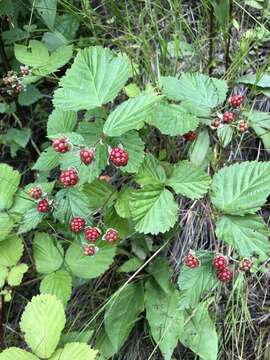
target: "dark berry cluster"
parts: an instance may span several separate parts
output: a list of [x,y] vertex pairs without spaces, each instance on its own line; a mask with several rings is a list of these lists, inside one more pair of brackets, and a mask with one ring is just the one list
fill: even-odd
[[[26,90],[26,86],[23,83],[19,75],[14,71],[9,71],[2,79],[5,86],[5,89],[8,94],[11,95],[17,94]],[[26,68],[28,69],[28,73],[29,73],[29,69],[27,67],[23,67],[24,69],[22,70],[21,68],[21,75],[24,76],[26,72]]]
[[186,141],[190,141],[191,142],[195,140],[197,136],[196,132],[195,131],[191,131],[187,133],[182,136],[184,137]]

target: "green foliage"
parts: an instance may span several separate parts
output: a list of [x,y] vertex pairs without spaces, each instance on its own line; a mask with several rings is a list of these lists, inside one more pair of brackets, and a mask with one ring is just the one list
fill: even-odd
[[47,131],[48,137],[57,136],[55,135],[68,133],[73,131],[75,126],[76,126],[77,121],[77,117],[75,112],[71,111],[62,111],[58,109],[54,109],[52,113],[50,115],[48,119],[47,126]]
[[54,94],[54,105],[65,110],[71,110],[92,109],[113,100],[131,75],[131,68],[127,57],[119,55],[114,57],[113,52],[108,49],[103,49],[102,47],[96,46],[84,50],[80,50],[76,57],[72,66],[66,73],[59,83],[60,87]]
[[12,347],[3,351],[0,355],[0,359],[3,360],[12,360],[16,359],[17,360],[39,360],[36,356],[19,348]]
[[20,181],[20,177],[21,177],[18,171],[14,170],[9,166],[5,164],[0,164],[0,211],[2,211],[10,208],[13,202],[13,198],[18,188]]
[[20,285],[23,277],[24,273],[26,273],[28,269],[28,265],[27,265],[23,263],[20,264],[15,266],[11,268],[10,272],[8,274],[7,281],[9,286],[16,286]]
[[70,298],[72,289],[72,279],[68,272],[64,270],[59,270],[54,272],[53,272],[45,276],[41,282],[40,287],[40,292],[43,294],[49,294],[54,295],[59,299],[61,300],[64,305],[66,305],[66,304]]
[[57,350],[55,354],[49,359],[52,360],[68,360],[72,359],[81,360],[94,360],[96,359],[97,351],[91,349],[86,345],[88,344],[78,343],[69,343],[71,344],[66,344],[64,348],[62,349]]
[[210,144],[210,140],[208,131],[205,129],[199,133],[196,139],[193,143],[189,149],[189,151],[188,155],[191,162],[198,166],[203,166],[209,151]]
[[3,266],[12,267],[10,266],[15,266],[20,259],[23,253],[23,243],[21,237],[20,237],[16,235],[12,235],[12,236],[6,238],[4,241],[0,242],[0,265]]

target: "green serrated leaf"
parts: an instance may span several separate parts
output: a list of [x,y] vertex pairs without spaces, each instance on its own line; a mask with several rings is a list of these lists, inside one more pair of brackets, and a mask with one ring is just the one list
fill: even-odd
[[155,104],[160,101],[160,97],[155,94],[147,94],[134,98],[130,99],[124,102],[115,109],[109,116],[105,123],[103,130],[104,133],[109,136],[119,136],[131,130],[141,128],[146,120],[152,113]]
[[123,218],[127,219],[131,217],[130,204],[129,206],[130,197],[134,189],[130,187],[123,187],[119,193],[118,196],[117,200],[115,204],[115,208],[118,215]]
[[13,227],[14,223],[13,219],[6,213],[4,212],[0,212],[0,241],[4,240],[9,234],[11,231]]
[[181,106],[172,104],[159,104],[155,107],[153,116],[148,124],[150,124],[156,127],[160,130],[162,134],[173,136],[182,135],[188,132],[197,128],[199,124],[199,121],[195,115],[189,113],[186,109]]
[[95,121],[91,122],[87,121],[83,121],[79,123],[77,131],[79,133],[83,136],[88,146],[93,146],[98,142],[101,137],[103,132],[104,120],[102,119],[97,118]]
[[126,261],[118,268],[118,272],[128,273],[130,272],[134,272],[140,268],[143,265],[144,261],[138,258],[134,257]]
[[130,205],[132,219],[134,222],[136,231],[147,234],[148,233],[155,234],[167,232],[172,227],[173,227],[177,219],[178,211],[178,207],[170,191],[166,190],[162,185],[147,185],[141,189],[133,192],[131,196]]
[[56,16],[57,2],[57,0],[39,0],[36,4],[35,2],[35,7],[39,15],[40,15],[44,22],[49,28],[53,28]]
[[47,126],[47,131],[48,137],[51,137],[57,134],[64,134],[73,131],[76,125],[77,121],[77,117],[76,112],[70,111],[62,111],[58,109],[54,109],[52,113],[50,115],[48,119]]
[[207,191],[209,186],[210,181],[210,177],[203,171],[198,167],[190,162],[186,161],[181,161],[175,165],[172,174],[168,180],[167,179],[166,185],[171,186],[176,193],[184,195],[192,199],[198,199],[202,197]]
[[54,105],[65,110],[78,110],[95,108],[112,101],[123,87],[131,74],[131,67],[129,61],[126,56],[115,56],[111,50],[103,48],[99,46],[95,46],[79,51],[71,68],[66,73],[60,82],[60,88],[54,93]]
[[188,308],[192,308],[198,304],[201,297],[202,296],[209,291],[214,288],[217,283],[217,279],[214,267],[213,266],[213,255],[207,252],[205,253],[198,254],[200,261],[200,266],[192,270],[186,266],[182,267],[178,280],[178,284],[180,289],[180,293],[179,304],[182,309]]
[[68,249],[65,258],[65,265],[69,271],[71,271],[74,276],[80,277],[84,279],[91,279],[97,277],[106,271],[112,263],[116,252],[116,246],[109,244],[105,243],[102,241],[97,245],[100,249],[94,256],[88,257],[84,255],[82,247],[78,244],[74,242]]
[[63,345],[69,343],[74,343],[72,342],[81,343],[88,343],[92,336],[94,332],[94,330],[90,329],[85,329],[85,327],[83,331],[69,331],[65,333],[62,333],[60,341],[60,344]]
[[228,216],[222,216],[218,221],[216,225],[216,234],[219,239],[233,246],[238,252],[240,256],[245,257],[251,257],[255,254],[259,255],[261,260],[266,260],[270,251],[270,244],[268,240],[269,235],[269,231],[267,226],[261,217],[257,215],[235,216]]
[[40,360],[36,356],[24,350],[15,347],[11,347],[1,352],[0,356],[0,360]]
[[198,166],[202,166],[206,158],[207,154],[209,150],[210,141],[209,134],[207,130],[202,130],[198,135],[195,141],[194,141],[189,149],[189,153],[188,153],[190,161],[196,165]]
[[170,280],[172,275],[172,272],[167,261],[167,260],[162,257],[156,257],[150,264],[148,268],[148,271],[162,290],[165,293],[169,294],[171,293],[173,288],[172,284]]
[[0,291],[1,289],[4,285],[5,284],[8,273],[8,268],[5,266],[0,265]]
[[223,124],[225,125],[220,126],[217,130],[217,134],[221,144],[224,149],[229,143],[230,143],[232,139],[233,131],[232,127],[229,125]]
[[116,212],[115,208],[113,207],[107,207],[107,208],[104,215],[104,223],[108,229],[109,228],[117,229],[120,238],[125,238],[133,232],[134,232],[131,222],[126,219],[121,218]]
[[35,103],[37,101],[43,97],[43,96],[39,90],[33,85],[29,84],[28,86],[27,84],[26,90],[20,93],[18,97],[18,101],[21,106],[28,106]]
[[265,202],[270,193],[269,183],[270,179],[270,162],[259,162],[255,161],[249,162],[247,161],[240,164],[234,164],[230,166],[222,168],[219,172],[214,175],[211,190],[211,199],[213,204],[224,213],[234,215],[255,214]]
[[97,351],[90,348],[87,344],[79,343],[69,343],[68,345],[67,343],[63,349],[58,349],[54,355],[49,359],[52,360],[69,360],[73,359],[80,360],[95,360],[98,352]]
[[60,154],[57,152],[51,147],[50,147],[41,153],[38,159],[33,167],[34,170],[46,171],[50,171],[51,170],[58,166],[60,162]]
[[161,165],[160,166],[160,162],[152,155],[150,154],[145,157],[145,158],[143,163],[138,172],[138,173],[135,178],[136,182],[137,182],[142,186],[153,184],[165,184],[166,180],[166,175],[165,171]]
[[126,285],[121,291],[121,288],[119,292],[108,305],[105,314],[105,330],[113,347],[115,351],[118,351],[123,344],[124,343],[136,322],[139,315],[144,309],[144,301],[143,288],[141,283],[140,283]]
[[13,168],[6,164],[0,164],[0,211],[2,211],[11,207],[13,202],[13,198],[18,188],[20,181],[20,175],[18,171],[11,169]]
[[60,300],[61,300],[64,305],[64,307],[70,298],[72,289],[72,279],[68,272],[64,270],[59,270],[45,276],[41,282],[40,285],[40,292],[43,294],[49,294],[54,295]]
[[28,269],[28,265],[23,263],[21,263],[11,268],[11,269],[8,274],[7,281],[10,286],[18,286],[21,284],[23,276],[27,271]]
[[0,265],[10,267],[16,265],[17,263],[20,259],[23,254],[23,250],[24,248],[22,240],[19,236],[15,235],[12,235],[4,240],[4,241],[0,242]]
[[106,204],[108,205],[113,201],[115,200],[117,193],[116,194],[116,189],[112,185],[105,181],[101,180],[96,180],[89,184],[85,184],[83,188],[83,192],[87,199],[88,206],[93,209],[98,209],[104,205]]
[[36,268],[39,273],[48,274],[52,272],[56,271],[62,266],[64,259],[64,254],[63,249],[60,243],[53,239],[49,234],[43,233],[36,233],[33,244],[35,264],[36,264]]
[[38,224],[42,221],[44,217],[44,213],[39,213],[36,207],[34,208],[30,208],[25,214],[20,225],[18,232],[20,234],[24,233],[36,228]]
[[269,153],[270,151],[270,114],[265,112],[253,111],[254,112],[245,113],[245,114],[248,118],[248,122],[258,136],[262,139],[265,148]]
[[25,338],[27,344],[40,358],[49,358],[54,352],[59,340],[66,321],[64,309],[62,303],[54,295],[39,295],[34,297],[33,297],[26,307],[21,319],[20,326]]

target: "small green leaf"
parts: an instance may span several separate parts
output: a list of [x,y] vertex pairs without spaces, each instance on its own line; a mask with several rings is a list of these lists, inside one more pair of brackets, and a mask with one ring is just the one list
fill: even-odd
[[262,139],[265,148],[269,153],[270,151],[270,114],[265,112],[253,111],[254,112],[245,113],[245,114],[248,118],[248,122],[249,124],[260,138]]
[[66,346],[62,349],[58,349],[54,355],[49,359],[52,360],[76,360],[95,360],[98,352],[97,351],[90,348],[87,344],[81,343],[70,343],[65,345]]
[[132,219],[134,222],[136,231],[146,234],[148,233],[155,234],[167,232],[172,227],[173,227],[177,219],[178,211],[178,207],[170,191],[166,190],[162,185],[147,185],[141,189],[133,192],[131,196],[130,207],[132,215]]
[[138,173],[135,178],[136,182],[137,182],[142,186],[156,184],[165,184],[166,179],[166,175],[165,171],[158,161],[153,155],[149,154],[145,158],[143,163],[138,172]]
[[268,240],[269,235],[269,231],[267,226],[261,217],[257,215],[235,216],[231,216],[227,215],[221,217],[218,221],[216,225],[216,234],[219,239],[233,246],[238,252],[240,256],[245,257],[251,257],[255,254],[259,255],[262,260],[266,260],[270,251],[270,244]]
[[18,101],[21,106],[28,106],[35,103],[37,101],[43,97],[43,96],[37,88],[33,85],[29,84],[28,86],[27,84],[26,90],[20,93],[18,97]]
[[24,350],[15,347],[11,347],[1,352],[0,356],[0,360],[39,360],[36,356]]
[[207,130],[202,130],[198,135],[195,141],[194,141],[189,149],[189,158],[191,162],[198,166],[201,166],[205,160],[208,152],[209,150],[210,141],[209,134]]
[[8,273],[8,270],[6,266],[4,266],[0,265],[0,291],[1,289],[4,285],[5,284]]
[[23,263],[21,263],[11,268],[10,273],[9,271],[7,281],[10,286],[19,286],[21,283],[23,276],[27,271],[28,269],[28,265]]
[[35,2],[35,7],[39,15],[40,15],[44,22],[50,29],[54,27],[55,18],[56,16],[57,0],[39,0],[36,4]]
[[162,290],[165,293],[169,294],[171,293],[173,288],[172,283],[170,280],[172,275],[172,272],[167,261],[167,260],[162,257],[156,257],[150,264],[148,268],[148,271]]
[[79,133],[83,136],[88,146],[93,146],[98,142],[101,137],[103,132],[104,120],[99,118],[98,117],[95,121],[91,122],[87,121],[83,121],[79,123],[77,131]]
[[41,153],[38,159],[33,167],[34,170],[45,171],[49,171],[53,169],[59,165],[60,161],[60,154],[57,152],[51,147],[50,147]]
[[18,171],[14,170],[8,165],[4,164],[0,164],[0,211],[10,208],[12,206],[14,194],[15,194],[18,188],[20,181],[20,175]]
[[136,322],[139,315],[144,309],[144,303],[143,288],[141,283],[137,283],[135,284],[130,284],[119,290],[119,291],[108,304],[105,315],[105,329],[115,351],[119,350],[127,338],[132,329]]
[[104,205],[106,204],[110,204],[114,199],[115,201],[116,194],[116,190],[112,185],[105,181],[100,180],[96,180],[90,184],[85,184],[83,188],[83,192],[87,198],[87,202],[89,207],[93,209],[98,209]]
[[73,64],[60,81],[60,87],[54,94],[54,105],[66,111],[71,110],[77,111],[84,109],[92,109],[98,107],[111,101],[115,98],[126,82],[131,74],[131,67],[129,61],[126,56],[115,56],[111,50],[103,48],[99,46],[95,46],[80,50],[75,59]]
[[40,292],[43,294],[49,294],[54,295],[60,300],[61,300],[64,305],[64,307],[70,298],[72,289],[72,279],[68,272],[64,270],[59,270],[57,271],[49,274],[45,276],[41,282],[40,287]]
[[91,279],[99,276],[107,270],[112,263],[116,252],[116,246],[102,242],[98,243],[98,247],[101,249],[94,256],[88,257],[84,255],[82,247],[78,244],[74,242],[68,249],[65,258],[65,264],[68,270],[71,271],[74,276],[80,277],[84,279]]
[[0,242],[0,265],[10,267],[16,265],[17,263],[20,259],[23,254],[23,250],[24,248],[22,240],[19,236],[15,235],[12,235],[4,240],[4,241]]
[[6,213],[4,212],[0,212],[0,241],[4,240],[8,235],[11,231],[13,227],[14,223],[14,222],[10,216]]
[[184,195],[192,199],[198,199],[202,197],[207,191],[209,186],[210,181],[210,177],[203,171],[195,165],[187,161],[181,161],[174,166],[173,173],[167,181],[166,185],[171,186],[176,193]]
[[197,255],[199,255],[200,262],[200,266],[192,270],[184,265],[182,268],[178,279],[178,283],[180,290],[180,300],[179,304],[182,309],[188,308],[192,308],[198,304],[201,297],[202,296],[209,291],[214,288],[217,283],[217,279],[215,271],[213,265],[213,255],[209,253],[201,253]]
[[135,257],[132,257],[132,258],[123,263],[118,269],[118,272],[128,273],[130,272],[134,272],[140,268],[143,264],[144,263],[143,260],[140,259]]
[[221,211],[227,214],[235,215],[254,214],[265,202],[270,193],[269,183],[270,179],[270,162],[245,161],[240,164],[234,164],[230,166],[222,168],[219,172],[214,175],[212,183],[211,199],[213,204]]
[[229,143],[230,143],[232,139],[233,131],[232,127],[229,125],[223,124],[225,125],[220,126],[217,130],[217,134],[221,144],[224,149]]
[[254,85],[258,87],[265,88],[270,88],[270,75],[266,74],[248,74],[241,76],[238,80],[237,78],[237,83],[241,83]]
[[146,120],[152,113],[154,106],[161,99],[155,94],[146,94],[135,98],[130,99],[124,102],[115,109],[109,116],[105,123],[103,131],[106,135],[111,136],[119,136],[131,130],[141,128]]
[[48,119],[47,126],[47,131],[48,137],[51,137],[57,134],[63,134],[68,133],[73,131],[76,125],[77,121],[77,116],[75,112],[71,111],[62,111],[58,109],[54,109],[52,113],[50,115]]
[[130,84],[126,86],[125,86],[124,90],[126,94],[129,98],[133,98],[139,96],[141,93],[140,88],[134,83],[132,83]]
[[44,213],[39,213],[36,207],[34,208],[30,208],[25,214],[19,228],[18,233],[21,234],[29,231],[36,228],[38,224],[42,221],[44,217]]
[[155,108],[153,116],[148,124],[150,124],[156,127],[160,130],[162,134],[173,136],[182,135],[188,132],[197,128],[199,124],[197,117],[189,113],[186,109],[181,106],[172,104],[158,104]]
[[33,245],[36,268],[39,273],[48,274],[59,269],[62,266],[64,258],[63,257],[63,249],[60,243],[55,240],[49,235],[45,233],[36,233],[35,236]]
[[34,297],[33,297],[26,307],[21,319],[20,325],[21,329],[25,336],[25,341],[35,354],[42,358],[49,358],[53,353],[59,341],[61,333],[64,327],[66,319],[64,309],[62,303],[54,295],[39,295]]
[[117,200],[115,204],[115,208],[118,215],[123,218],[127,219],[131,217],[130,205],[129,204],[131,195],[134,189],[133,188],[126,186],[128,187],[123,187],[119,193],[118,196]]

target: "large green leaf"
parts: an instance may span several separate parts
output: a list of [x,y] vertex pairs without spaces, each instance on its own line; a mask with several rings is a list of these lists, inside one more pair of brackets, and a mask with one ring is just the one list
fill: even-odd
[[33,167],[34,170],[45,171],[49,171],[53,169],[58,166],[60,162],[60,158],[61,158],[59,153],[55,151],[54,150],[52,147],[49,147],[41,153],[39,157]]
[[269,231],[267,226],[261,217],[257,215],[235,216],[231,216],[227,215],[223,216],[218,220],[216,228],[216,234],[219,239],[233,246],[238,252],[240,256],[245,257],[250,257],[255,254],[259,255],[262,260],[264,260],[268,257],[270,250],[270,243],[268,239],[269,235]]
[[13,201],[13,197],[17,190],[19,185],[20,179],[20,175],[18,171],[11,169],[13,168],[6,164],[0,164],[0,211],[7,209],[11,207]]
[[20,325],[21,329],[25,336],[25,340],[27,344],[32,350],[36,354],[40,357],[47,359],[52,355],[59,341],[61,333],[64,327],[66,319],[64,309],[62,303],[54,295],[39,295],[34,297],[33,297],[26,307],[21,319]]
[[248,118],[249,125],[251,126],[256,133],[262,140],[264,144],[265,149],[269,152],[270,152],[270,114],[265,112],[253,111],[254,112],[245,113]]
[[96,180],[89,184],[85,184],[83,188],[83,192],[85,195],[87,199],[88,205],[89,207],[94,209],[98,209],[106,204],[109,205],[111,201],[115,200],[116,195],[117,191],[116,188],[107,182],[102,180]]
[[113,346],[115,351],[118,351],[128,337],[128,336],[137,320],[139,314],[143,311],[144,307],[144,299],[143,288],[141,283],[127,285],[122,291],[120,288],[119,292],[114,297],[112,301],[108,304],[105,315],[105,330]]
[[193,115],[189,113],[186,109],[181,106],[172,104],[158,104],[154,110],[153,116],[149,122],[152,125],[156,127],[160,130],[162,134],[173,136],[182,135],[188,132],[197,128],[199,124],[199,120]]
[[76,112],[70,111],[62,111],[58,109],[54,109],[52,113],[50,115],[48,119],[47,126],[47,131],[48,137],[51,137],[58,134],[63,134],[68,133],[73,131],[77,121],[77,117]]
[[28,269],[28,265],[21,263],[11,268],[11,269],[9,272],[7,279],[8,284],[11,286],[19,286],[21,283],[23,276],[27,271]]
[[52,238],[49,234],[43,233],[36,233],[33,244],[34,253],[34,257],[37,271],[40,273],[48,274],[59,269],[62,265],[64,260],[63,255],[63,249],[61,245],[57,240]]
[[114,56],[114,53],[108,49],[97,46],[84,49],[79,51],[71,68],[66,73],[59,83],[60,87],[54,94],[54,105],[65,110],[73,110],[92,109],[113,100],[131,75],[131,67],[128,58],[122,55]]
[[178,301],[179,303],[179,294],[177,290],[172,287],[173,286],[167,288],[171,290],[166,293],[161,289],[155,281],[152,279],[146,283],[145,292],[145,296],[146,316],[152,335],[162,354],[165,360],[170,360],[173,352],[177,344],[179,336],[182,334],[184,326],[184,317],[183,313],[179,308]]
[[0,242],[0,265],[10,267],[16,265],[17,263],[20,259],[23,254],[23,250],[24,248],[22,239],[18,236],[16,234],[5,239],[4,241]]
[[88,206],[87,202],[87,198],[85,194],[76,188],[71,188],[67,189],[63,189],[59,191],[56,195],[55,200],[56,205],[57,203],[57,209],[54,213],[55,217],[62,222],[69,223],[72,217],[79,216],[84,218],[88,217],[91,211]]
[[90,348],[87,344],[81,343],[68,343],[70,344],[66,344],[64,348],[62,349],[57,350],[55,354],[49,359],[51,360],[94,360],[96,359],[97,351]]
[[1,352],[0,356],[0,360],[39,360],[36,356],[19,348],[13,347],[11,347]]
[[139,232],[147,234],[148,233],[154,234],[163,233],[169,230],[176,223],[178,212],[178,207],[171,192],[166,189],[161,185],[147,185],[141,189],[133,192],[131,195],[130,206],[132,218],[135,224],[135,229]]
[[91,122],[87,121],[83,121],[79,123],[78,127],[77,132],[83,136],[88,146],[93,146],[98,142],[101,137],[103,132],[104,120],[99,118],[98,117],[95,121]]
[[190,268],[184,265],[181,270],[178,280],[178,284],[180,289],[180,298],[179,304],[182,309],[187,308],[191,308],[197,305],[201,297],[210,290],[217,284],[217,279],[214,267],[213,266],[213,255],[207,252],[199,254],[200,266],[194,269],[190,269]]
[[218,209],[227,214],[237,215],[252,214],[259,210],[260,208],[265,202],[270,193],[270,189],[269,185],[270,179],[270,162],[260,162],[254,161],[250,162],[246,161],[241,163],[222,168],[219,172],[214,175],[212,183],[211,199],[213,203]]
[[59,270],[57,271],[49,274],[45,276],[41,282],[40,287],[40,292],[43,294],[49,294],[54,295],[60,300],[61,300],[64,305],[66,305],[66,304],[70,298],[72,289],[72,279],[68,272],[64,270]]
[[53,28],[55,20],[56,15],[57,1],[58,0],[39,0],[39,1],[35,3],[35,7],[38,13],[41,17],[46,25],[51,29]]
[[164,169],[160,164],[158,160],[151,154],[150,154],[145,157],[143,164],[141,166],[135,179],[140,185],[145,186],[143,185],[161,184],[165,184],[166,180],[166,174]]
[[209,185],[210,179],[208,175],[202,170],[198,167],[190,162],[186,161],[181,161],[175,165],[171,176],[167,181],[166,185],[171,186],[176,193],[184,195],[192,199],[196,199],[200,198],[207,192]]
[[181,335],[179,339],[183,344],[185,346],[189,348],[200,357],[201,360],[216,360],[218,351],[218,338],[215,326],[208,313],[207,305],[204,303],[202,303],[194,310],[189,313],[187,311],[185,322],[184,332]]
[[168,99],[178,101],[182,101],[182,105],[183,104],[190,109],[195,108],[199,108],[207,113],[213,108],[220,104],[225,100],[228,89],[226,81],[213,78],[203,74],[195,73],[196,74],[183,73],[179,79],[174,78],[170,77],[162,77],[161,80],[164,92]]
[[106,135],[111,136],[119,136],[129,131],[134,129],[138,129],[142,127],[144,123],[151,114],[153,110],[154,106],[160,99],[156,94],[145,94],[138,97],[130,99],[124,102],[115,109],[109,116],[105,123],[103,131]]
[[99,250],[94,256],[90,257],[85,256],[82,247],[77,243],[75,242],[68,248],[65,259],[65,264],[68,270],[71,271],[74,276],[80,277],[84,279],[91,279],[96,277],[100,275],[106,271],[112,263],[116,252],[116,246],[102,242],[98,243]]
[[4,240],[8,235],[11,231],[13,227],[14,223],[13,219],[5,212],[0,212],[0,241]]

